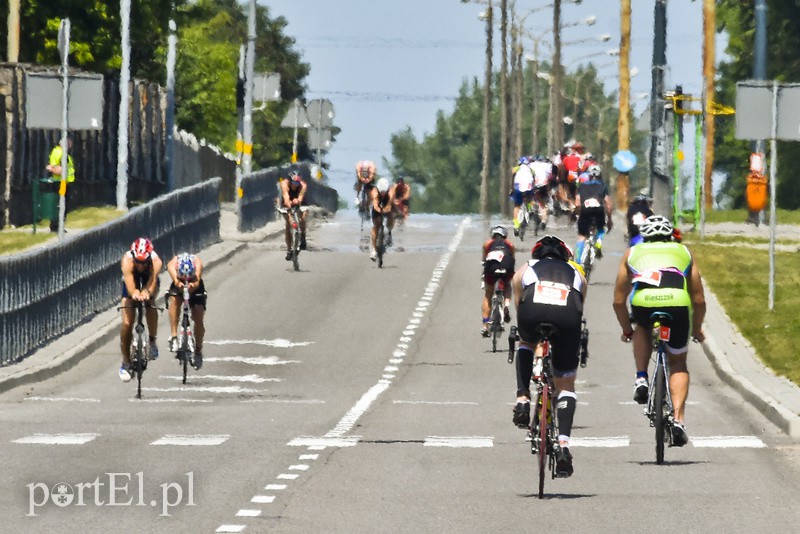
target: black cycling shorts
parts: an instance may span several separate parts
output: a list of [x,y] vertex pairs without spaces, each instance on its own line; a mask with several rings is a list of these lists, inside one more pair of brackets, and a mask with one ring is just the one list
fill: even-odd
[[522,340],[535,345],[540,341],[535,332],[536,327],[541,323],[551,323],[559,330],[550,340],[553,367],[558,374],[563,374],[571,372],[577,369],[579,362],[579,354],[582,326],[582,313],[577,301],[580,297],[571,295],[567,306],[557,306],[521,301],[518,310],[517,315],[519,334]]
[[690,327],[690,317],[689,308],[685,306],[670,306],[654,308],[638,306],[632,306],[631,318],[632,322],[644,328],[651,329],[653,321],[650,318],[651,314],[658,312],[665,312],[672,316],[672,322],[670,328],[670,338],[667,343],[668,347],[679,353],[683,352],[686,348],[688,343]]
[[515,257],[510,253],[503,256],[502,261],[491,260],[484,262],[484,282],[487,284],[494,285],[497,281],[501,279],[507,282],[513,278],[515,266]]
[[606,216],[605,212],[603,208],[597,208],[585,209],[581,208],[577,222],[578,234],[585,237],[588,237],[592,226],[599,232],[605,228]]
[[[207,295],[204,284],[204,281],[201,279],[195,292],[190,294],[189,302],[191,307],[198,306],[202,306],[205,311],[207,303]],[[172,282],[165,296],[165,300],[167,307],[169,304],[169,296],[176,297],[182,302],[183,297],[183,290],[178,287]]]

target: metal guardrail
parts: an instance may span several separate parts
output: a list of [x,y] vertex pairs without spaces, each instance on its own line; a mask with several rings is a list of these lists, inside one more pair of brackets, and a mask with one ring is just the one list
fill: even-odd
[[219,191],[221,179],[215,178],[206,182],[176,191],[133,209],[122,217],[83,233],[71,236],[45,249],[0,258],[0,364],[7,364],[25,357],[38,348],[81,323],[98,311],[106,309],[118,300],[121,292],[120,259],[134,239],[142,235],[151,238],[159,255],[168,258],[180,250],[195,251],[219,241]]
[[241,183],[243,194],[240,205],[238,225],[238,232],[251,232],[275,220],[277,213],[275,206],[280,191],[278,186],[279,178],[286,178],[292,170],[297,171],[307,183],[306,201],[310,205],[322,207],[333,213],[337,212],[338,204],[338,193],[332,188],[320,183],[315,179],[311,177],[311,166],[306,162],[280,167],[276,167],[251,173],[243,176]]

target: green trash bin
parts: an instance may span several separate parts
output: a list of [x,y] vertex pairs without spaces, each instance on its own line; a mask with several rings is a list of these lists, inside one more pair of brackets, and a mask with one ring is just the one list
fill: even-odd
[[38,222],[44,219],[54,222],[58,220],[59,208],[59,194],[60,180],[55,180],[49,177],[38,179],[37,184],[33,187],[34,199],[34,223]]

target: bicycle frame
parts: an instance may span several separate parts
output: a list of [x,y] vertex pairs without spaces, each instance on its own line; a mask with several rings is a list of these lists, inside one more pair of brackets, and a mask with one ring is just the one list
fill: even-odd
[[137,379],[137,391],[136,398],[141,399],[141,383],[143,372],[146,370],[149,359],[149,352],[148,347],[149,341],[145,333],[144,316],[146,308],[151,308],[158,309],[157,307],[151,306],[147,302],[141,301],[134,301],[133,305],[121,306],[117,308],[119,310],[127,308],[132,308],[136,310],[136,320],[134,324],[130,353],[130,364],[135,376]]
[[187,282],[183,283],[183,294],[182,313],[179,336],[179,343],[177,353],[177,358],[182,366],[183,372],[182,383],[185,384],[187,379],[188,366],[192,363],[192,359],[195,349],[194,337],[192,333],[190,295]]
[[[497,341],[500,335],[504,331],[503,320],[503,310],[505,299],[505,281],[502,279],[498,279],[495,284],[495,288],[491,307],[489,328],[492,335],[492,351],[497,352]],[[498,274],[501,274],[498,269]]]
[[293,267],[295,271],[299,271],[299,258],[301,239],[301,214],[309,209],[307,206],[292,206],[289,208],[279,208],[279,212],[283,214],[288,214],[290,223],[292,230],[292,241],[291,248]]
[[581,261],[585,276],[588,282],[595,259],[596,229],[593,225],[590,229],[589,235],[584,244]]
[[383,264],[383,257],[385,253],[385,232],[386,218],[385,214],[379,214],[380,220],[380,224],[377,230],[375,247],[376,246],[377,259],[379,268],[382,268]]
[[650,379],[647,406],[644,413],[650,421],[650,426],[655,429],[656,449],[656,464],[662,464],[664,460],[664,443],[672,441],[671,432],[668,431],[673,422],[674,413],[669,384],[669,366],[666,348],[670,333],[670,328],[667,323],[671,318],[668,314],[656,313],[650,316],[654,319],[652,333],[656,355],[654,371]]

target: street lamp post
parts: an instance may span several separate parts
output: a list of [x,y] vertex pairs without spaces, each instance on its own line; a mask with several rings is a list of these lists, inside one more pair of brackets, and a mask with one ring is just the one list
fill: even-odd
[[479,196],[479,204],[481,216],[488,218],[489,212],[488,205],[489,191],[488,184],[490,165],[490,130],[491,126],[490,117],[490,112],[492,96],[492,35],[493,9],[490,1],[484,14],[486,22],[486,51],[483,104],[483,135],[481,181]]

